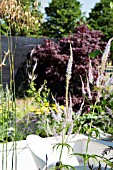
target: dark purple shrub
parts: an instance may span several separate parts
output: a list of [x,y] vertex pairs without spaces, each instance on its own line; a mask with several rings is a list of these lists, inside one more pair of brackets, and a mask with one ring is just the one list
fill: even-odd
[[[66,70],[68,61],[70,54],[70,43],[71,43],[73,51],[73,58],[72,77],[70,81],[70,84],[69,91],[72,97],[73,105],[74,110],[78,110],[82,101],[82,94],[81,85],[82,87],[80,76],[81,75],[86,85],[86,76],[88,72],[89,59],[88,54],[96,50],[100,50],[100,54],[96,56],[97,57],[90,59],[92,60],[93,70],[93,74],[96,81],[98,74],[98,70],[97,66],[99,66],[101,61],[102,51],[104,50],[105,46],[106,43],[102,41],[102,37],[103,37],[102,33],[99,31],[89,30],[89,28],[85,25],[83,25],[76,28],[74,34],[70,35],[69,36],[62,39],[56,43],[54,42],[49,40],[45,40],[45,44],[43,45],[37,45],[28,56],[27,59],[23,65],[20,69],[21,70],[25,70],[27,67],[27,71],[26,73],[24,72],[25,77],[24,78],[25,83],[22,84],[28,84],[28,72],[32,72],[32,70],[36,60],[37,60],[37,66],[35,72],[37,76],[35,80],[36,87],[37,91],[38,89],[44,81],[46,78],[48,89],[49,87],[51,91],[54,96],[60,104],[65,104],[65,98],[66,74]],[[20,94],[21,88],[19,92],[19,88],[22,83],[22,81],[20,85],[20,78],[18,83],[17,90],[18,94]],[[18,79],[19,71],[18,70],[16,77],[16,82]],[[25,78],[26,76],[26,80],[25,82]]]

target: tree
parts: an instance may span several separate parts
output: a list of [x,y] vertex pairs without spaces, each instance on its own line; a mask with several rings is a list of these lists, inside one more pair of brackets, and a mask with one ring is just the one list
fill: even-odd
[[81,3],[76,0],[52,0],[52,2],[48,5],[50,6],[45,8],[45,9],[47,17],[47,21],[43,24],[44,29],[43,30],[43,34],[44,36],[55,37],[64,37],[62,36],[68,35],[68,33],[73,31],[75,27],[76,25],[77,27],[77,22],[81,17],[81,9],[80,11]]
[[[81,86],[82,86],[80,74],[84,82],[84,86],[86,91],[87,91],[87,80],[86,75],[88,75],[89,65],[90,60],[92,64],[93,70],[94,83],[95,82],[96,82],[98,75],[98,66],[100,65],[101,61],[102,51],[104,50],[106,43],[102,41],[103,34],[99,31],[91,30],[85,25],[83,25],[76,27],[74,31],[74,34],[67,36],[69,37],[64,37],[57,42],[56,43],[49,40],[45,40],[45,44],[41,45],[38,44],[32,51],[32,53],[29,53],[26,60],[21,66],[18,70],[15,77],[15,84],[16,94],[18,97],[22,97],[26,94],[26,90],[29,89],[29,85],[30,76],[28,75],[32,75],[34,67],[35,69],[34,74],[36,75],[34,82],[37,91],[39,89],[44,82],[44,80],[47,80],[47,86],[50,90],[55,98],[59,103],[60,104],[65,104],[66,76],[67,64],[69,59],[70,53],[70,43],[71,41],[73,52],[73,65],[71,74],[71,78],[69,86],[69,93],[70,93],[72,97],[73,107],[74,110],[79,110],[81,104],[83,100],[83,95]],[[96,50],[96,51],[101,51],[95,56],[90,57],[90,59],[89,59],[89,52],[91,56],[91,53]],[[92,92],[93,97],[92,99],[94,103],[95,96],[95,92],[93,93],[92,84],[91,86]],[[86,106],[88,106],[91,101],[90,99],[86,97],[87,102]]]
[[[91,27],[93,29],[100,30],[103,34],[104,32],[105,36],[104,39],[107,40],[111,38],[112,36],[113,38],[113,8],[111,7],[112,5],[113,0],[100,0],[100,2],[98,3],[96,3],[95,7],[94,7],[89,15],[89,17],[87,19],[88,23]],[[111,54],[109,59],[111,59],[113,65],[113,44],[112,42],[111,49]]]
[[98,3],[96,3],[95,7],[94,7],[89,15],[89,17],[87,19],[88,23],[91,27],[93,29],[100,30],[106,35],[106,39],[111,39],[109,38],[113,37],[113,10],[110,6],[110,3],[113,2],[113,0],[100,0],[100,2]]

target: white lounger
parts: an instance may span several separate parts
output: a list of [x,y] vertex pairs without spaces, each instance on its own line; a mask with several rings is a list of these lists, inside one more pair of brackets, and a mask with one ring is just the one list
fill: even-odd
[[[47,138],[41,138],[40,136],[34,135],[28,135],[26,140],[30,150],[33,156],[35,162],[38,169],[43,170],[47,167],[49,169],[53,167],[55,167],[56,163],[59,162],[60,150],[60,148],[56,149],[56,146],[54,150],[53,149],[53,145],[51,145],[51,144]],[[72,152],[71,150],[68,154],[68,148],[65,146],[63,149],[62,158],[61,160],[64,165],[79,166],[79,163],[76,157],[77,156],[70,157],[70,155]],[[47,166],[46,163],[46,154],[47,156]]]

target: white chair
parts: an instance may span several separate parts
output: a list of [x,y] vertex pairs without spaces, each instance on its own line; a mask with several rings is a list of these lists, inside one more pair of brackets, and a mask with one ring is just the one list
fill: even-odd
[[[57,150],[56,147],[55,147],[54,151],[53,148],[53,144],[52,146],[50,142],[49,142],[47,138],[41,138],[40,136],[36,135],[28,135],[26,139],[27,143],[32,154],[37,167],[37,169],[44,170],[46,167],[47,166],[47,169],[50,169],[55,166],[58,161],[59,163],[60,150],[60,146]],[[78,166],[79,166],[79,163],[76,157],[75,156],[71,157],[70,158],[70,154],[73,152],[68,153],[68,148],[66,147],[64,147],[63,150],[61,162],[65,165]],[[46,161],[46,154],[47,156],[47,162]],[[46,166],[46,162],[47,164]]]

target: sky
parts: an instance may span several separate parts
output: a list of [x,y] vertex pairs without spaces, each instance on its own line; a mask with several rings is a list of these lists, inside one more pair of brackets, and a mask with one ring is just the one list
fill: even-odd
[[88,16],[88,14],[98,1],[99,2],[101,1],[99,0],[78,0],[82,5],[82,11],[86,13],[86,16]]
[[[94,4],[98,2],[101,0],[78,0],[82,5],[82,9],[81,7],[82,12],[85,12],[86,14],[87,17],[89,15],[87,14],[91,11],[91,7],[92,8],[96,5]],[[43,8],[44,7],[48,6],[48,3],[52,1],[50,0],[40,0],[42,4]]]

